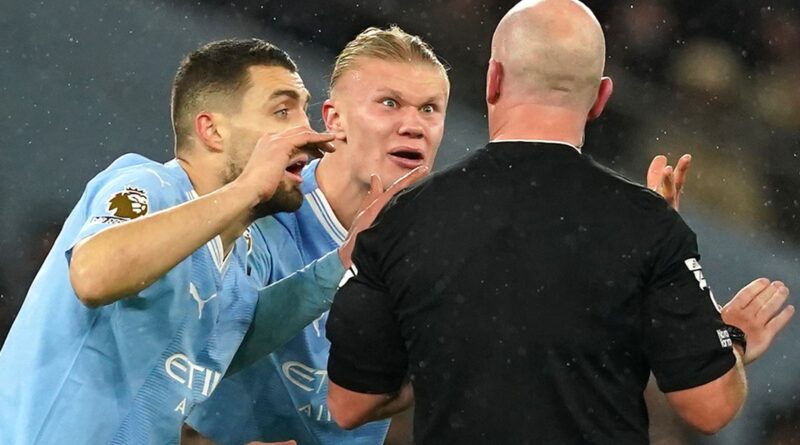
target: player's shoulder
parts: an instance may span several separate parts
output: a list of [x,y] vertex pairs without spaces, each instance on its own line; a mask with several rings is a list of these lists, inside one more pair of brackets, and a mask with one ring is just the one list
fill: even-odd
[[83,205],[93,206],[100,205],[113,210],[116,216],[134,217],[143,215],[148,211],[157,211],[190,200],[195,196],[190,182],[176,160],[163,164],[137,154],[126,154],[116,159],[108,167],[98,174],[86,185],[82,199]]
[[165,165],[138,154],[132,153],[128,153],[119,157],[112,162],[103,170],[98,173],[89,183],[100,184],[120,179],[133,179],[141,177],[145,181],[150,175],[164,179],[169,176],[168,172]]

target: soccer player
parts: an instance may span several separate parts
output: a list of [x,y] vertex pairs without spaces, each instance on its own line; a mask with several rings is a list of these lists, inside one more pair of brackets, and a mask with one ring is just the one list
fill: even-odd
[[[331,97],[323,104],[323,115],[328,131],[337,135],[336,151],[309,165],[303,172],[304,203],[297,213],[285,213],[258,220],[252,227],[253,249],[251,260],[255,276],[265,283],[277,281],[342,244],[372,184],[377,191],[418,167],[431,167],[442,137],[450,84],[445,69],[427,44],[397,28],[385,30],[369,28],[351,41],[337,58],[330,85]],[[297,440],[299,444],[382,444],[389,421],[380,422],[352,431],[342,430],[333,422],[326,405],[327,380],[326,371],[329,343],[325,337],[327,314],[323,314],[286,345],[243,371],[223,379],[212,397],[193,411],[189,423],[202,434],[220,444],[236,444],[254,440]],[[237,355],[237,368],[248,364],[249,357],[257,357],[272,349],[271,335],[261,337],[254,330]]]
[[256,308],[259,298],[270,301],[270,289],[259,290],[247,264],[248,241],[240,235],[256,216],[297,209],[303,200],[301,171],[311,154],[330,149],[334,136],[311,131],[305,111],[310,96],[288,54],[268,43],[256,39],[214,42],[199,49],[183,60],[173,83],[172,112],[175,135],[175,159],[163,165],[135,154],[123,155],[90,181],[34,281],[0,354],[0,441],[5,444],[176,443],[184,417],[216,388],[248,328],[255,311],[272,337],[290,339],[331,303],[323,293],[305,293],[306,286],[334,291],[348,259],[332,253],[286,280],[293,285],[278,290],[292,298],[299,311],[274,317]]
[[355,274],[336,295],[326,327],[330,342],[328,407],[338,424],[349,429],[403,410],[415,398],[415,442],[419,444],[507,443],[598,444],[648,444],[648,421],[642,393],[652,371],[674,410],[693,427],[710,434],[725,425],[741,407],[746,393],[743,366],[761,355],[795,311],[785,304],[789,291],[782,283],[759,279],[747,286],[720,313],[700,267],[694,234],[662,198],[581,156],[585,122],[599,116],[611,93],[611,79],[602,77],[605,49],[602,28],[584,4],[572,0],[530,0],[519,3],[502,19],[494,35],[486,89],[490,143],[483,149],[400,195],[369,230],[360,235],[353,258]]

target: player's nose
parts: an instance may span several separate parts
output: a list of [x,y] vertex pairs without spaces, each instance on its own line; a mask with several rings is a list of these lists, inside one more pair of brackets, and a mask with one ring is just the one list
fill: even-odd
[[398,131],[400,135],[417,139],[425,136],[425,127],[419,110],[409,107],[402,115],[400,125]]

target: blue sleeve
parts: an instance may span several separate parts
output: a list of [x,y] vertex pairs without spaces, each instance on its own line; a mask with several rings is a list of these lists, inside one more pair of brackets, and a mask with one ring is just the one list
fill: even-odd
[[228,369],[227,375],[233,374],[264,357],[297,335],[309,324],[330,308],[331,303],[345,272],[337,251],[333,251],[314,261],[304,268],[260,290],[252,324]]
[[151,167],[137,166],[118,170],[104,171],[88,184],[81,200],[84,211],[83,224],[66,253],[69,261],[72,249],[78,242],[111,226],[139,218],[176,205],[189,198],[181,198],[179,188],[170,182],[168,176]]

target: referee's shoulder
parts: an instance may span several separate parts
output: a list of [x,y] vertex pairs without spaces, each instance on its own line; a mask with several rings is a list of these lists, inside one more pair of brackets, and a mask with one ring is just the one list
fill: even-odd
[[669,212],[671,208],[661,195],[642,184],[635,181],[612,169],[597,162],[588,156],[588,167],[593,175],[593,180],[597,181],[601,188],[607,192],[644,211],[659,212],[665,211]]

